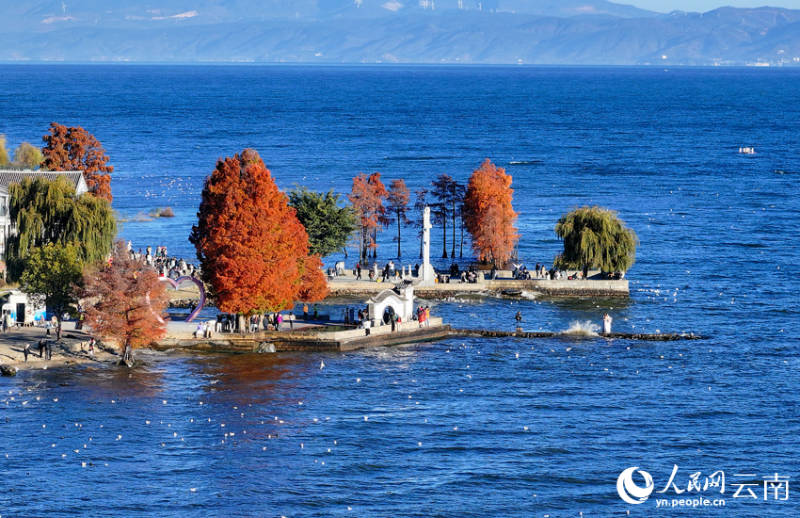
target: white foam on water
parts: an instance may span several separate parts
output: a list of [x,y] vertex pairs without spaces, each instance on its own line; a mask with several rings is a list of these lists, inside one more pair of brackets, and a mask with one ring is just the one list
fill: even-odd
[[537,293],[535,292],[531,292],[522,290],[521,294],[521,298],[522,297],[529,300],[535,300],[536,298]]
[[572,322],[567,330],[560,332],[561,335],[580,336],[599,336],[600,326],[588,320],[583,322],[577,321]]

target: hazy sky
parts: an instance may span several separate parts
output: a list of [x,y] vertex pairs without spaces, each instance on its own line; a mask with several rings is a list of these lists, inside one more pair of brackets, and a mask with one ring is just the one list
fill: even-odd
[[723,6],[742,7],[758,7],[766,5],[776,7],[781,7],[793,9],[800,9],[800,0],[610,0],[619,3],[633,5],[645,9],[661,12],[669,12],[674,10],[678,10],[698,12],[706,12]]

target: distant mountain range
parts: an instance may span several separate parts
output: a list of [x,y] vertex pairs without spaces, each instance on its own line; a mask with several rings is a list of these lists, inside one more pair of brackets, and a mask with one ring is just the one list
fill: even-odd
[[657,13],[603,0],[318,0],[171,0],[162,5],[150,0],[130,0],[122,8],[104,0],[21,0],[4,6],[0,24],[0,61],[276,62],[343,63],[424,63],[653,65],[763,65],[800,66],[800,10],[765,7],[744,9],[726,7],[705,13]]

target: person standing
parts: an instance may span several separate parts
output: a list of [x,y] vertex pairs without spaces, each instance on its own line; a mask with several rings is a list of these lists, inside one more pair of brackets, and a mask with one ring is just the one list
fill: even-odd
[[277,315],[276,321],[276,325],[277,331],[281,331],[281,327],[283,322],[283,317],[282,313],[279,312]]
[[515,316],[517,327],[520,327],[523,320],[523,318],[521,314],[521,311],[518,311]]
[[24,361],[27,362],[28,360],[28,356],[30,353],[30,343],[26,343],[23,350],[24,357]]
[[45,341],[44,340],[40,340],[38,344],[39,355],[40,359],[43,359],[44,357],[45,345]]
[[290,312],[288,315],[288,319],[290,327],[290,330],[293,330],[293,325],[295,320],[295,316],[293,312]]
[[361,280],[361,266],[360,262],[357,262],[356,267],[356,280]]
[[430,325],[430,308],[431,307],[427,306],[425,308],[425,323],[426,327],[429,327]]
[[314,304],[314,307],[313,320],[318,320],[319,315],[318,311],[318,307],[317,304]]
[[611,327],[613,319],[608,313],[605,313],[604,317],[603,318],[603,333],[606,334],[611,334]]
[[304,303],[303,308],[303,317],[306,322],[308,319],[308,307],[307,303]]
[[49,341],[46,344],[46,360],[51,360],[52,358],[52,343],[53,342]]

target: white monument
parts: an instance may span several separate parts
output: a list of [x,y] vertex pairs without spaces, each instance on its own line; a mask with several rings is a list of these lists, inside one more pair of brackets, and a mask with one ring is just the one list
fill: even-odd
[[423,264],[419,273],[419,286],[432,286],[435,282],[435,272],[430,262],[430,230],[432,226],[430,222],[430,207],[425,207],[423,218]]

